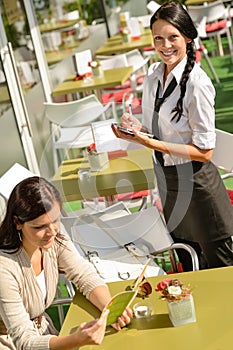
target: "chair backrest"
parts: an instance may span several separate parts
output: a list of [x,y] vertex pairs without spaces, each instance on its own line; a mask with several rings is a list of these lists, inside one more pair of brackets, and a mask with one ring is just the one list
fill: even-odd
[[128,66],[132,66],[133,68],[133,72],[135,72],[139,70],[140,69],[145,69],[146,67],[147,61],[148,63],[149,58],[144,58],[141,53],[138,49],[136,49],[131,51],[130,51],[125,54],[126,56]]
[[128,215],[105,221],[92,215],[88,215],[78,218],[71,229],[71,237],[78,250],[82,249],[88,257],[92,252],[96,254],[102,259],[119,261],[123,261],[126,257],[130,263],[130,255],[133,259],[138,259],[156,255],[162,252],[168,252],[173,250],[173,246],[179,249],[184,249],[189,252],[193,263],[193,270],[199,269],[198,259],[195,251],[190,246],[183,244],[175,245],[159,212],[156,206]]
[[25,61],[21,61],[19,64],[20,67],[23,80],[23,83],[27,85],[32,85],[36,83],[36,77],[34,76],[32,68],[29,62]]
[[111,69],[116,68],[130,66],[134,67],[133,68],[133,73],[142,68],[145,68],[148,61],[149,61],[149,56],[148,58],[144,58],[138,49],[135,49],[123,54],[116,55],[110,59],[109,56],[97,56],[98,59],[100,59],[103,70]]
[[58,50],[60,45],[62,44],[62,39],[61,32],[57,31],[52,31],[54,32],[43,33],[42,35],[42,39],[45,51],[47,51]]
[[44,102],[45,109],[45,113],[47,117],[51,122],[60,126],[64,128],[69,128],[88,125],[99,117],[104,113],[104,107],[94,94],[78,100],[67,102],[60,103],[56,103]]
[[0,179],[0,195],[7,201],[14,187],[20,182],[25,179],[36,175],[18,163],[15,163],[9,170],[4,173]]
[[139,22],[141,22],[144,28],[149,28],[150,26],[150,21],[151,15],[142,15],[144,16],[139,16],[138,18]]
[[227,16],[227,10],[221,0],[220,0],[210,3],[206,3],[202,5],[192,5],[187,6],[187,9],[192,19],[195,23],[200,23],[203,17],[206,17],[206,21],[207,23],[216,21],[217,20],[221,18],[226,18]]
[[127,215],[131,215],[131,213],[124,203],[124,202],[120,201],[108,207],[101,209],[103,210],[98,210],[90,205],[90,206],[74,211],[72,211],[65,214],[68,216],[62,216],[61,221],[65,228],[69,236],[71,236],[71,229],[76,223],[78,218],[82,217],[86,215],[92,215],[97,217],[104,221]]
[[233,157],[232,153],[233,147],[233,134],[217,129],[216,130],[216,146],[214,150],[212,160],[213,162],[218,168],[223,170],[227,172],[233,172]]
[[148,6],[146,6],[148,10],[152,13],[156,12],[161,5],[154,1],[150,1],[147,5]]
[[128,66],[127,59],[125,55],[126,54],[120,54],[111,58],[101,59],[101,65],[103,70],[106,70],[116,68],[124,67]]
[[88,215],[78,220],[76,226],[73,227],[72,234],[74,240],[79,241],[80,245],[94,250],[98,250],[99,256],[104,258],[104,257],[109,256],[121,247],[133,242],[137,245],[145,246],[147,253],[152,253],[164,250],[170,248],[173,242],[173,241],[167,230],[165,225],[156,207],[152,207],[140,212],[106,221],[104,222],[99,219],[97,221],[94,216]]

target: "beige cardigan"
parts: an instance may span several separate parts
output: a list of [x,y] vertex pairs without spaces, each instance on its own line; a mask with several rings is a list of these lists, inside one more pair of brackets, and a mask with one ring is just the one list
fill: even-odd
[[45,277],[47,289],[47,295],[45,303],[40,288],[37,282],[36,277],[29,258],[23,247],[17,253],[11,254],[0,251],[0,317],[3,321],[8,331],[8,335],[0,335],[0,349],[6,349],[29,350],[38,349],[49,350],[49,340],[52,334],[57,334],[52,322],[46,314],[42,317],[41,327],[37,326],[33,319],[42,314],[51,304],[55,296],[58,280],[58,271],[64,271],[67,278],[74,283],[77,288],[88,298],[89,294],[96,286],[105,284],[96,273],[92,265],[82,258],[79,254],[71,241],[65,241],[66,248],[56,243],[49,250],[43,250],[43,264],[45,272]]

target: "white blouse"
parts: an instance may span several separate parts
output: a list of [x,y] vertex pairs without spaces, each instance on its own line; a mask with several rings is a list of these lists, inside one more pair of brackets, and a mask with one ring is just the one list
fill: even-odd
[[43,297],[44,301],[46,299],[47,291],[45,279],[45,273],[43,269],[40,274],[37,276],[36,277],[38,283],[42,292]]
[[[174,76],[177,81],[177,86],[169,97],[165,100],[160,109],[159,114],[159,127],[160,139],[166,142],[185,144],[193,144],[202,149],[214,149],[216,139],[215,130],[215,111],[214,107],[215,99],[215,90],[210,79],[201,67],[195,64],[189,76],[186,86],[186,92],[183,101],[183,114],[178,122],[171,120],[173,115],[170,111],[175,107],[180,95],[180,89],[179,84],[186,62],[187,56],[169,73],[164,87],[163,85],[164,62],[152,64],[149,69],[146,77],[144,83],[142,104],[143,112],[143,125],[151,132],[154,104],[158,82],[159,79],[162,86],[159,97],[161,97]],[[187,159],[167,154],[163,154],[165,166],[184,163],[190,161]]]

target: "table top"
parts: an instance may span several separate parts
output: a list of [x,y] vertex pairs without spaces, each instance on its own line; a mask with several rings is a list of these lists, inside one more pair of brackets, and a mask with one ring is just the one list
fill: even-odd
[[49,22],[45,24],[41,24],[39,27],[41,33],[44,32],[50,32],[56,30],[60,30],[65,29],[71,27],[73,27],[78,21],[79,23],[79,19],[74,19],[76,20],[64,20],[58,21],[55,23],[53,23]]
[[7,84],[1,84],[0,87],[0,103],[3,104],[1,103],[6,103],[10,102],[10,99],[8,89],[6,85]]
[[102,77],[92,77],[90,80],[86,81],[82,79],[75,81],[75,75],[71,75],[67,77],[64,81],[55,88],[52,93],[53,96],[63,95],[72,93],[88,91],[89,90],[95,90],[102,89],[119,85],[123,85],[125,81],[129,78],[133,71],[133,67],[129,66],[130,67],[121,67],[103,71],[104,73]]
[[185,5],[187,6],[191,5],[192,6],[199,5],[203,5],[205,3],[213,2],[216,0],[186,0]]
[[50,65],[55,64],[61,61],[67,57],[70,53],[71,51],[67,49],[68,50],[51,51],[46,51],[45,54],[47,61],[48,64]]
[[108,41],[102,45],[99,49],[96,50],[95,55],[111,55],[115,53],[121,53],[133,50],[134,49],[142,49],[145,47],[153,46],[153,40],[150,29],[146,29],[142,34],[140,38],[132,40],[128,43],[123,43],[120,35],[116,35],[108,39]]
[[76,48],[83,42],[80,40],[76,40],[69,43],[66,43],[59,46],[59,50],[49,50],[45,51],[46,58],[49,65],[55,64],[63,60],[64,59],[73,52],[75,52]]
[[[177,274],[172,275],[172,278],[180,278],[185,285],[189,284],[192,290],[195,306],[197,322],[177,327],[173,327],[169,319],[166,302],[158,298],[159,294],[154,291],[156,284],[162,280],[161,276],[149,278],[148,279],[152,285],[153,291],[148,300],[152,302],[154,306],[154,312],[150,319],[133,319],[130,325],[118,332],[108,326],[103,343],[99,347],[100,350],[112,350],[116,349],[135,350],[149,349],[156,348],[166,350],[176,349],[183,350],[224,350],[229,348],[232,343],[232,316],[233,312],[232,293],[232,281],[233,267],[227,267],[223,268],[206,270]],[[98,310],[92,305],[78,292],[77,292],[69,309],[60,333],[62,335],[67,335],[74,331],[81,323],[89,321],[99,316]],[[126,281],[109,283],[109,285],[112,295],[124,290],[130,283]],[[86,346],[84,350],[92,350],[93,346]],[[142,299],[136,298],[134,303]]]
[[95,198],[101,196],[105,197],[122,193],[132,192],[155,188],[155,179],[151,151],[146,148],[139,148],[137,149],[128,151],[126,156],[110,160],[109,163],[109,168],[96,172],[90,172],[90,179],[82,182],[78,177],[78,171],[81,169],[89,169],[89,164],[86,158],[75,159],[64,161],[58,169],[53,178],[52,182],[59,191],[63,201],[67,201],[80,200],[90,198]]

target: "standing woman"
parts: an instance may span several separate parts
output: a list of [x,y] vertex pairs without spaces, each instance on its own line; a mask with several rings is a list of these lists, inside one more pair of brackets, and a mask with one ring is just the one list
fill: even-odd
[[[104,337],[108,310],[100,318],[87,323],[82,323],[75,332],[66,336],[59,336],[51,320],[45,311],[52,303],[56,293],[59,271],[63,271],[68,279],[98,308],[102,310],[111,297],[108,288],[90,264],[80,256],[70,239],[60,231],[60,216],[61,202],[59,194],[55,187],[45,179],[35,176],[22,181],[14,188],[9,198],[5,217],[0,227],[0,349],[23,350],[67,350],[77,348],[86,345],[99,345]],[[127,308],[114,326],[118,330],[130,322],[133,313]]]
[[[232,239],[233,231],[233,210],[224,185],[216,168],[211,161],[216,139],[215,130],[215,112],[214,107],[215,91],[210,79],[206,74],[195,62],[195,55],[194,40],[197,36],[197,31],[189,15],[182,5],[176,2],[170,2],[163,5],[152,15],[150,25],[156,51],[162,60],[150,66],[144,85],[142,106],[143,110],[142,124],[135,118],[126,113],[122,117],[122,126],[132,128],[135,136],[130,136],[118,130],[116,126],[112,127],[117,137],[123,138],[129,141],[136,142],[154,150],[153,154],[154,168],[166,222],[169,230],[175,242],[182,242],[192,245],[199,256],[200,268],[212,268],[233,265]],[[191,261],[187,253],[179,251],[179,257],[185,271],[191,270]],[[139,130],[154,134],[154,139],[140,134]]]

